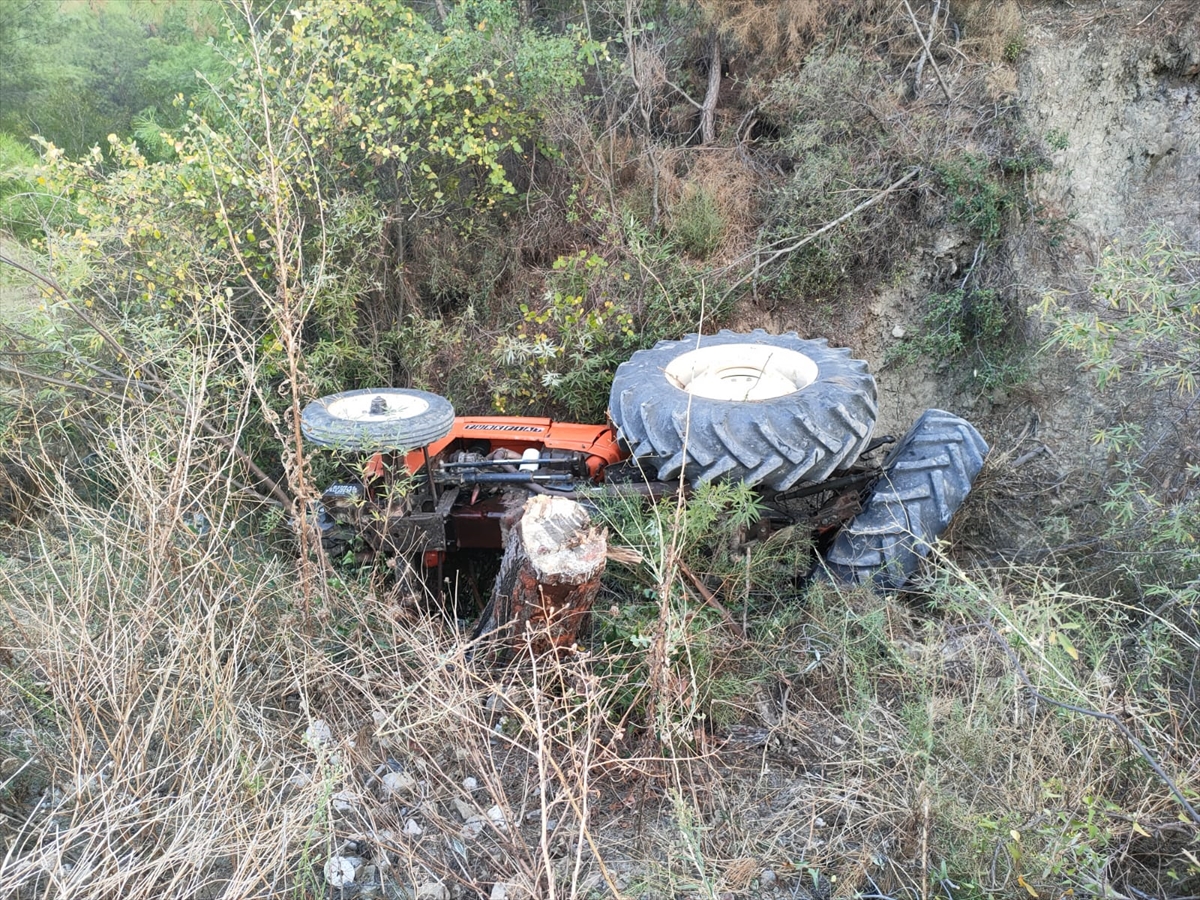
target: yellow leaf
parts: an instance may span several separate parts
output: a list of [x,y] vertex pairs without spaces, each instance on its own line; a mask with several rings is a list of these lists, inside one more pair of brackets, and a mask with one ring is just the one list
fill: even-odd
[[1151,837],[1151,834],[1138,823],[1135,821],[1132,825],[1132,829],[1135,833],[1145,837]]
[[1055,638],[1059,644],[1073,660],[1079,661],[1079,652],[1065,634],[1058,633]]
[[1018,884],[1025,889],[1030,896],[1038,899],[1039,895],[1035,889],[1026,882],[1022,875],[1018,875]]
[[1012,829],[1009,833],[1013,840],[1019,842],[1021,839],[1021,835],[1019,831]]

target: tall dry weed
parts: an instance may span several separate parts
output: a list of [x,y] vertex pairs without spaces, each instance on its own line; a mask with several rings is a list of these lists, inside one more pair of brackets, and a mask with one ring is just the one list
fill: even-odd
[[799,67],[814,44],[832,36],[841,37],[843,29],[852,21],[869,18],[880,4],[872,0],[866,3],[856,0],[784,0],[764,4],[755,0],[703,0],[701,5],[705,11],[733,41],[741,51],[772,62],[775,71]]

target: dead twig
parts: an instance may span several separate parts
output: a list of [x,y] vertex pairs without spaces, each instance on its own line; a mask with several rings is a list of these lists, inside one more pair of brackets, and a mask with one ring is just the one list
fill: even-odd
[[1075,713],[1111,723],[1136,750],[1159,778],[1168,788],[1195,824],[1200,825],[1200,813],[1192,806],[1172,779],[1142,743],[1136,738],[1128,727],[1116,717],[1110,714],[1060,701],[1043,694],[1034,686],[1009,642],[990,622],[981,621],[976,624],[987,631],[1004,651],[1019,678],[1035,700]]
[[[147,362],[135,362],[133,356],[109,330],[92,316],[54,279],[4,254],[0,254],[0,264],[8,265],[34,278],[61,299],[69,310],[97,334],[118,360],[142,375],[120,379],[126,384],[155,391],[161,396],[184,406],[186,401],[154,374]],[[290,515],[293,511],[292,500],[279,484],[265,473],[249,455],[207,421],[199,420],[199,427],[228,449],[255,477],[275,500],[279,501]],[[92,386],[41,375],[17,366],[0,365],[0,370],[17,376],[76,390],[80,390],[124,403],[135,399],[132,393],[117,394]],[[138,399],[144,405],[146,401]]]
[[[220,444],[232,453],[269,491],[267,495],[234,479],[229,482],[242,491],[264,502],[277,503],[290,515],[294,515],[294,508],[290,498],[278,483],[272,479],[242,450],[230,439],[216,430],[207,422],[199,420],[198,425]],[[0,371],[14,377],[19,383],[21,379],[28,379],[72,390],[76,390],[121,404],[131,403],[139,407],[148,407],[148,403],[129,391],[121,394],[93,385],[75,382],[34,372],[21,367],[0,363]],[[129,385],[140,385],[137,379],[130,378],[124,384]]]
[[908,1],[903,0],[904,4],[917,35],[924,47],[926,53],[933,68],[939,84],[948,102],[953,102],[950,92],[938,65],[933,55],[932,48],[929,40],[923,32],[919,23]]
[[681,560],[676,563],[679,570],[695,588],[705,602],[719,614],[725,624],[733,634],[742,640],[746,640],[746,633],[729,612],[702,582]]
[[[781,248],[759,262],[745,275],[732,285],[727,293],[730,293],[750,279],[755,278],[762,269],[784,256],[788,255],[805,246],[859,213],[875,205],[913,179],[919,172],[920,168],[913,168],[886,188],[880,191],[845,214],[830,222],[791,245]],[[745,261],[760,251],[756,250],[743,256],[718,271],[726,271]]]

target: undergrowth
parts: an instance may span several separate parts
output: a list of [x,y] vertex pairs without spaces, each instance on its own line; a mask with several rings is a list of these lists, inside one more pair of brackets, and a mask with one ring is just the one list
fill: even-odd
[[[761,512],[752,492],[722,485],[699,491],[688,504],[607,504],[610,542],[635,553],[613,566],[596,609],[592,637],[573,655],[516,659],[495,669],[474,658],[467,633],[386,571],[344,571],[306,596],[291,576],[292,560],[270,554],[216,480],[196,480],[185,459],[160,456],[171,437],[135,414],[114,428],[107,465],[117,493],[101,508],[85,502],[48,467],[39,474],[50,503],[33,522],[5,531],[1,573],[6,849],[0,884],[8,897],[323,895],[343,864],[367,890],[491,893],[499,883],[513,897],[706,896],[756,889],[819,897],[825,886],[856,894],[1004,897],[1036,893],[1184,895],[1200,878],[1187,806],[1197,804],[1197,731],[1172,675],[1200,645],[1169,616],[1149,616],[1118,599],[1073,594],[1036,570],[987,575],[944,564],[921,583],[923,601],[793,583],[807,545],[748,541],[747,528]],[[209,528],[188,512],[203,507]]]
[[[908,595],[879,596],[805,581],[814,548],[796,529],[758,540],[751,525],[763,512],[752,491],[720,485],[696,490],[688,503],[596,503],[623,561],[609,566],[588,636],[576,652],[489,667],[457,620],[474,598],[437,600],[388,567],[330,569],[306,529],[314,470],[296,421],[306,399],[378,379],[438,389],[466,407],[601,419],[611,369],[641,345],[716,323],[733,310],[755,214],[765,221],[758,251],[790,246],[912,170],[912,186],[809,243],[758,282],[770,296],[813,296],[890,265],[908,245],[904,224],[923,211],[989,248],[1022,206],[1013,184],[1036,164],[1035,153],[957,147],[957,131],[896,85],[886,62],[837,43],[837,32],[858,22],[852,3],[730,6],[734,33],[751,45],[761,21],[791,22],[785,52],[806,68],[763,89],[760,113],[707,170],[674,150],[664,41],[628,7],[601,10],[641,69],[612,73],[592,37],[567,43],[524,29],[522,87],[501,105],[477,166],[395,172],[390,141],[360,147],[352,122],[380,65],[302,97],[333,140],[318,166],[284,102],[301,83],[273,66],[271,41],[243,46],[241,141],[196,122],[174,163],[151,163],[127,140],[75,162],[46,146],[41,173],[69,204],[38,224],[47,241],[21,250],[48,310],[4,334],[3,449],[29,499],[0,530],[0,895],[22,898],[337,896],[354,892],[423,897],[841,897],[1188,896],[1200,891],[1197,639],[1195,461],[1170,469],[1171,443],[1122,421],[1103,426],[1121,475],[1104,498],[1102,550],[1119,553],[1095,592],[1068,582],[1050,565],[990,572],[937,557]],[[1057,340],[1108,378],[1149,376],[1150,398],[1173,397],[1165,424],[1187,435],[1195,396],[1195,260],[1173,240],[1139,258],[1107,260],[1107,310],[1058,308]],[[1014,325],[999,288],[979,279],[935,294],[911,353],[984,358]],[[455,45],[500,55],[517,7],[484,1],[454,5]],[[484,97],[494,72],[452,59],[438,80],[403,76],[414,97],[464,118],[450,76]],[[1016,3],[965,6],[995,60],[1022,54]],[[585,58],[617,125],[601,137],[540,75],[577,85]],[[363,205],[339,178],[358,165],[367,185],[404,185]],[[914,39],[871,3],[898,56],[914,51]],[[536,120],[558,130],[535,155],[515,141]],[[309,20],[339,25],[319,4],[285,22],[299,41]],[[761,168],[770,179],[755,208],[738,186]],[[753,127],[765,136],[748,163],[740,149]],[[579,172],[555,166],[565,146],[577,154]],[[476,199],[493,205],[488,222],[473,224]],[[269,544],[275,530],[300,538],[282,550]],[[313,65],[332,62],[314,38]],[[246,203],[229,216],[218,197]],[[449,210],[445,232],[430,211]]]

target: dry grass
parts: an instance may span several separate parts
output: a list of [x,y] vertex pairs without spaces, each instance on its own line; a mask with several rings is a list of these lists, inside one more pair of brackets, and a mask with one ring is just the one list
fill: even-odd
[[[793,585],[796,564],[771,582],[695,567],[751,633],[739,639],[690,595],[677,566],[687,509],[646,527],[643,570],[611,573],[588,651],[563,660],[520,658],[505,668],[482,665],[458,625],[381,573],[318,571],[258,539],[279,513],[245,504],[237,462],[198,425],[203,420],[236,433],[251,412],[216,389],[227,355],[213,350],[180,365],[178,414],[149,405],[113,405],[90,419],[74,400],[62,407],[106,454],[91,497],[49,463],[33,467],[43,498],[34,515],[0,533],[0,896],[20,898],[205,898],[350,896],[329,886],[326,865],[338,857],[359,860],[356,885],[363,895],[485,896],[530,897],[904,897],[1185,896],[1200,890],[1194,825],[1164,774],[1194,806],[1200,785],[1196,689],[1178,676],[1200,653],[1194,634],[1152,607],[1071,593],[1054,570],[964,571],[943,560],[920,594],[901,599]],[[584,153],[579,193],[615,210],[623,194],[647,193],[653,167],[664,208],[691,188],[709,191],[729,227],[719,258],[744,239],[754,213],[735,151],[708,151],[679,176],[669,152],[613,132]],[[849,4],[724,4],[747,45],[756,37],[793,59]],[[889,118],[900,101],[890,92],[853,107],[863,118]],[[51,432],[32,388],[14,393],[45,433]],[[1169,601],[1180,617],[1196,609],[1183,588]],[[1114,717],[1146,750],[1158,774],[1109,718]],[[640,62],[651,81],[662,75],[652,54]],[[954,129],[942,127],[929,140],[943,150]]]
[[1016,0],[970,0],[953,10],[962,28],[964,44],[971,50],[972,55],[984,61],[995,63],[1011,58],[1021,39],[1023,25],[1021,9]]
[[[1122,610],[1027,577],[989,581],[952,571],[935,590],[942,609],[921,614],[899,600],[813,590],[804,606],[768,601],[751,610],[752,640],[744,643],[684,599],[668,551],[644,574],[669,601],[644,626],[649,644],[610,638],[621,614],[603,613],[592,651],[561,661],[521,659],[499,670],[471,661],[464,636],[377,577],[325,582],[307,619],[291,561],[227,536],[249,529],[213,481],[197,483],[185,459],[163,460],[164,430],[133,416],[115,430],[107,475],[118,483],[118,504],[96,509],[58,485],[56,503],[25,531],[7,533],[0,582],[3,628],[4,859],[0,866],[0,894],[24,898],[324,896],[327,861],[340,855],[364,861],[357,878],[394,892],[441,884],[458,896],[488,895],[501,883],[509,897],[700,896],[759,889],[764,896],[940,896],[951,882],[982,896],[1014,896],[1021,883],[1049,893],[1073,885],[1153,885],[1196,876],[1174,798],[1107,723],[1038,703],[1012,664],[1017,657],[1037,690],[1082,707],[1118,712],[1186,792],[1200,784],[1194,735],[1173,728],[1174,702],[1137,688],[1134,661],[1110,627]],[[716,676],[734,683],[721,702],[738,711],[731,724],[714,727],[709,685]],[[212,524],[196,533],[198,507]],[[1056,638],[1069,633],[1077,658]]]
[[883,5],[875,0],[790,0],[762,4],[753,0],[705,0],[701,4],[708,14],[720,22],[720,27],[742,52],[772,61],[778,70],[799,66],[813,45],[828,38],[836,44],[850,22],[871,17]]

